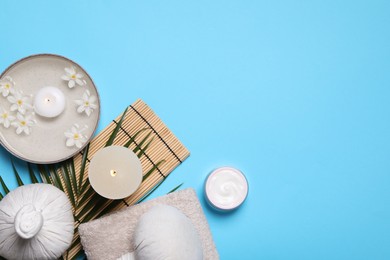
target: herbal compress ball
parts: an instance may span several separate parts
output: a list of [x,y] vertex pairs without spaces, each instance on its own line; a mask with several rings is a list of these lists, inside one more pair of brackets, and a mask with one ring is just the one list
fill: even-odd
[[54,186],[47,184],[32,184],[19,187],[7,194],[0,203],[0,255],[8,259],[57,259],[68,249],[72,241],[74,232],[74,222],[71,205],[66,195]]
[[175,207],[164,205],[156,205],[142,215],[137,225],[134,235],[134,242],[136,246],[135,253],[135,260],[141,260],[170,259],[203,260],[203,251],[200,238],[191,220]]

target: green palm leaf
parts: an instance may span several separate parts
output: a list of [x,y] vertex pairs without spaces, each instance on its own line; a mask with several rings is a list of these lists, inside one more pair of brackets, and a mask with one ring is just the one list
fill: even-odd
[[[87,188],[86,190],[79,199],[78,204],[80,206],[84,205],[86,202],[88,200],[96,193],[91,186],[88,186],[88,190]],[[85,184],[89,184],[89,181],[87,180],[88,183]]]
[[117,124],[115,128],[109,138],[105,146],[108,147],[106,146],[111,146],[113,144],[114,140],[118,133],[120,129],[126,114],[128,109],[128,106],[123,113],[121,118],[119,122]]
[[[60,168],[60,171],[63,178],[67,193],[68,193],[69,197],[70,200],[74,208],[76,205],[75,194],[72,188],[72,186],[71,181],[69,177],[69,173],[67,168],[66,165],[62,164]],[[56,175],[56,174],[57,173],[53,174]]]
[[141,148],[143,147],[141,147],[138,154],[138,158],[141,158],[154,139],[154,138],[155,137],[151,138],[145,146],[146,147]]
[[64,191],[64,188],[62,184],[60,176],[57,173],[57,168],[53,165],[47,165],[47,168],[49,172],[50,176],[54,186],[56,187],[62,191]]
[[85,148],[83,152],[83,155],[81,163],[80,174],[79,179],[79,183],[78,188],[79,186],[78,192],[78,196],[79,196],[83,193],[82,184],[84,177],[85,170],[86,164],[86,163],[88,156],[89,148],[90,144],[88,144]]
[[153,166],[143,177],[142,183],[143,182],[157,169],[158,169],[158,168],[161,164],[165,162],[165,160],[162,160],[160,161]]
[[13,160],[11,158],[11,162],[14,174],[16,178],[18,185],[19,186],[23,186],[24,184],[18,173],[14,164]]
[[99,218],[104,215],[110,212],[120,204],[124,203],[123,202],[122,200],[114,200],[97,215],[97,218]]
[[1,176],[0,177],[0,182],[3,189],[6,195],[7,194],[10,192],[10,191],[4,182]]
[[39,182],[34,172],[32,165],[29,163],[27,163],[29,173],[31,181],[33,182],[31,183],[39,183]]
[[44,183],[51,184],[53,185],[53,183],[47,171],[45,166],[43,165],[37,165],[41,178],[42,179]]
[[174,192],[180,188],[183,184],[182,182],[181,184],[176,187],[167,193],[169,194]]
[[134,149],[133,151],[137,154],[142,148],[142,147],[144,144],[148,139],[152,133],[153,132],[149,132],[141,141]]
[[140,134],[144,131],[149,129],[151,128],[143,128],[138,131],[137,132],[134,136],[132,136],[129,140],[124,146],[124,147],[129,148],[129,147],[131,144],[132,143],[133,143],[138,136]]
[[[94,209],[98,209],[108,201],[108,199],[101,197],[99,194],[95,193],[93,194],[93,198],[88,201],[84,206],[80,212],[78,213],[76,217],[79,219],[82,219],[82,223],[83,222],[89,221],[90,218],[94,216],[93,215],[96,211],[92,210]],[[90,213],[92,214],[87,215],[85,214]]]
[[[71,259],[73,260],[77,259],[78,260],[82,260],[86,259],[84,255],[84,251],[82,250],[81,250]],[[69,251],[70,251],[76,246],[80,244],[80,236],[77,237],[77,238],[71,245],[67,252],[67,255]],[[68,257],[64,258],[67,259],[68,259]]]
[[83,197],[85,196],[83,195],[90,186],[89,180],[87,179],[83,185],[80,192],[80,196],[84,196]]
[[73,190],[77,195],[79,192],[79,188],[77,184],[76,175],[76,173],[73,158],[71,158],[65,162],[66,166],[67,166],[71,182]]

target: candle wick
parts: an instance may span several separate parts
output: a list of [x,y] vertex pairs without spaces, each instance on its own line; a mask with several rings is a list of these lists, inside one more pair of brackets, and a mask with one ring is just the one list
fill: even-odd
[[117,175],[117,171],[115,170],[111,170],[110,173],[111,176],[114,177]]

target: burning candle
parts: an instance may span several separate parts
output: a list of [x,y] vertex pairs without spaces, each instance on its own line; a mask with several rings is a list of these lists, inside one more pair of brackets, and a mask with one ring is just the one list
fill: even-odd
[[205,184],[205,193],[207,200],[211,206],[219,210],[226,211],[232,210],[240,206],[245,200],[247,196],[248,192],[248,183],[245,177],[242,172],[234,168],[228,167],[222,167],[213,171],[208,177]]
[[36,94],[34,98],[34,109],[37,114],[43,117],[52,118],[56,117],[64,111],[65,107],[65,97],[62,91],[55,87],[47,86],[49,87],[44,87],[39,90]]
[[142,178],[142,167],[139,158],[130,149],[120,146],[109,146],[102,149],[95,154],[90,163],[89,170],[89,180],[92,187],[97,193],[106,198],[111,199],[122,199],[129,196],[135,192],[141,184]]

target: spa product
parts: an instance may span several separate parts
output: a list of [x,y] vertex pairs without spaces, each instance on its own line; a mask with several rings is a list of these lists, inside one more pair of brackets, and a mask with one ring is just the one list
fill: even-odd
[[142,179],[142,167],[139,159],[132,150],[121,146],[109,146],[97,152],[91,160],[89,168],[89,180],[91,185],[96,192],[102,196],[109,199],[121,199],[129,196],[137,190],[141,183]]
[[74,222],[71,205],[67,197],[63,192],[51,185],[47,184],[31,184],[17,188],[6,195],[0,203],[0,255],[8,259],[57,259],[65,252],[70,245],[73,238],[74,228]]
[[232,210],[238,207],[243,203],[247,196],[248,192],[248,184],[246,179],[242,172],[234,168],[230,167],[222,167],[213,171],[208,177],[205,184],[205,192],[206,198],[210,205],[219,210],[223,211],[227,211]]
[[124,260],[125,259],[146,260],[165,259],[180,260],[184,259],[189,260],[203,260],[203,251],[200,238],[190,219],[184,215],[181,211],[174,207],[166,205],[156,205],[141,216],[135,229],[134,238],[135,249],[134,253],[127,254],[118,259]]
[[44,87],[39,90],[36,94],[34,98],[34,103],[33,103],[35,111],[37,114],[43,117],[52,118],[59,116],[65,109],[66,101],[65,95],[63,93],[59,88],[48,86],[49,87]]
[[63,161],[79,153],[91,140],[99,121],[100,107],[99,95],[92,79],[83,68],[74,62],[64,57],[51,54],[38,54],[21,59],[8,67],[4,72],[0,73],[0,144],[11,153],[23,160],[40,164],[50,164]]
[[146,201],[109,214],[102,217],[80,225],[78,229],[83,248],[87,256],[88,260],[98,260],[102,259],[115,260],[122,256],[134,251],[135,247],[134,239],[137,226],[142,215],[147,212],[156,205],[168,205],[177,209],[185,215],[192,223],[198,235],[202,245],[203,253],[203,259],[212,260],[216,260],[220,259],[205,215],[199,200],[194,189],[188,187],[187,189],[176,191],[163,196]]

